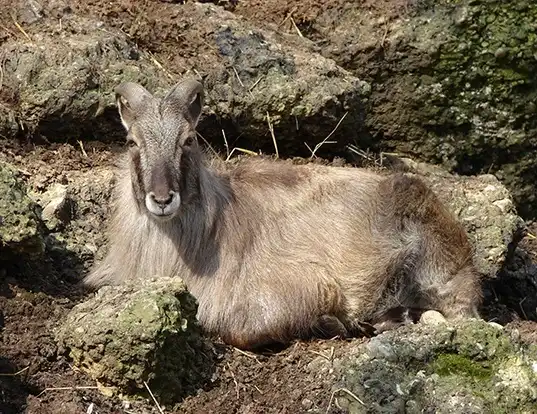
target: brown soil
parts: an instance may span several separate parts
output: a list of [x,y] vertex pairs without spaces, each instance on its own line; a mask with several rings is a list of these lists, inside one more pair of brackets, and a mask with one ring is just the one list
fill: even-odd
[[[104,397],[89,378],[76,370],[63,355],[59,354],[52,332],[71,307],[84,298],[77,284],[90,262],[81,262],[75,257],[65,257],[65,250],[49,255],[44,263],[33,263],[22,258],[16,265],[0,271],[0,413],[67,413],[87,413],[92,406],[94,413],[104,414],[121,413],[159,413],[154,403],[145,400],[127,403],[116,397]],[[174,412],[203,413],[299,413],[316,408],[325,413],[329,405],[331,384],[325,376],[305,376],[304,369],[315,358],[322,354],[328,358],[345,353],[352,344],[341,340],[298,343],[279,353],[260,355],[245,354],[224,345],[217,347],[220,357],[214,381],[197,395],[187,398]],[[167,2],[125,0],[114,2],[99,0],[70,2],[70,7],[79,12],[98,16],[113,26],[124,30],[136,41],[156,54],[165,67],[180,74],[188,69],[174,51],[179,46],[177,36],[184,36],[184,50],[190,50],[199,66],[213,51],[203,42],[202,25],[180,28],[174,27],[174,16],[169,13]],[[42,189],[54,182],[66,182],[73,173],[111,165],[120,145],[115,147],[97,142],[50,144],[39,146],[30,143],[12,142],[0,139],[0,160],[8,160],[21,170],[24,178],[35,188]],[[341,10],[342,0],[312,1],[258,1],[220,2],[237,13],[259,22],[281,24],[288,31],[295,30],[287,17],[292,16],[301,31],[311,26],[321,11],[328,9]],[[507,305],[497,298],[487,301],[486,317],[507,322],[519,319],[520,308]],[[370,0],[371,7],[398,13],[409,0],[386,0],[379,2]],[[536,342],[535,335],[530,336],[537,326],[534,322],[517,322],[516,327],[528,341]],[[9,36],[22,36],[10,16],[4,23],[10,30],[0,35],[0,41]],[[537,257],[537,242],[528,239],[523,243],[534,261]],[[59,0],[51,2],[46,11],[53,16],[54,8],[66,3]],[[537,224],[529,230],[537,236]],[[38,31],[40,26],[36,25],[27,31]],[[8,9],[7,2],[2,2],[4,11]],[[329,412],[340,412],[333,406]]]
[[[289,33],[305,35],[310,39],[315,41],[323,39],[322,33],[333,29],[347,9],[352,6],[346,0],[325,0],[321,1],[309,0],[292,0],[285,2],[278,0],[248,0],[239,2],[233,7],[233,11],[259,24],[273,24],[283,31]],[[402,15],[408,11],[410,6],[416,0],[363,0],[360,7],[370,19],[372,15],[381,16],[386,20]]]

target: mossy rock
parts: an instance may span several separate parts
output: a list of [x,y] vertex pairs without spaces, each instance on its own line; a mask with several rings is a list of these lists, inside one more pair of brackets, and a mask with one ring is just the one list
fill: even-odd
[[537,168],[534,160],[537,144],[537,3],[531,0],[425,0],[421,1],[385,1],[373,8],[369,3],[349,2],[322,10],[312,24],[311,35],[322,44],[322,52],[361,79],[370,83],[372,88],[365,121],[367,127],[362,146],[371,146],[380,151],[396,152],[419,158],[423,161],[441,163],[453,171],[466,174],[493,173],[511,188],[522,215],[535,217],[537,202],[535,187]]
[[[341,380],[333,389],[338,390],[345,389],[351,391],[354,397],[342,393],[338,393],[338,404],[351,408],[349,412],[393,413],[397,412],[420,413],[424,412],[447,413],[533,413],[537,402],[537,354],[534,348],[519,343],[499,326],[478,320],[469,320],[463,322],[433,326],[418,324],[382,334],[360,347],[357,357],[345,358],[338,362],[337,367],[341,375]],[[357,398],[364,404],[355,404]]]
[[43,252],[44,248],[44,244],[41,232],[43,227],[39,217],[37,206],[27,195],[25,186],[18,177],[15,169],[6,163],[0,162],[0,249],[6,249],[9,254],[38,254]]
[[197,303],[194,297],[190,295],[182,281],[177,278],[161,278],[117,287],[104,287],[92,298],[74,307],[56,334],[61,347],[73,360],[75,365],[94,379],[110,393],[120,392],[127,395],[146,394],[145,382],[163,403],[175,402],[196,391],[211,376],[213,368],[212,352],[208,342],[203,339],[196,319]]

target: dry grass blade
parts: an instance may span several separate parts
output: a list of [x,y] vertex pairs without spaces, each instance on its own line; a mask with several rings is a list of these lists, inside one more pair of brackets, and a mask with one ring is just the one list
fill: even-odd
[[113,387],[108,387],[88,386],[73,386],[71,387],[54,387],[46,388],[40,393],[36,396],[38,398],[46,392],[51,391],[68,391],[85,390],[89,390],[102,388],[107,389],[113,389]]
[[150,52],[148,52],[149,55],[151,60],[155,66],[159,69],[164,72],[164,74],[170,78],[172,80],[174,80],[174,76],[167,70],[164,67],[156,58],[154,54]]
[[253,83],[251,87],[250,85],[249,92],[250,92],[256,87],[258,83],[262,80],[263,76],[260,76],[254,83],[254,85]]
[[364,402],[357,396],[349,390],[345,388],[340,388],[335,390],[334,390],[331,395],[331,396],[327,409],[325,413],[328,414],[332,405],[333,399],[335,398],[335,394],[339,392],[343,392],[347,394],[352,397],[352,398],[363,406],[365,407],[366,406]]
[[77,141],[80,147],[81,151],[84,156],[85,157],[87,158],[88,157],[87,152],[86,152],[82,141],[80,140]]
[[329,139],[335,132],[339,126],[348,114],[348,110],[340,119],[336,125],[333,129],[324,139],[324,140],[317,144],[314,148],[310,157],[311,160],[315,155],[315,154],[321,146],[327,143],[334,143],[337,141],[328,141]]
[[15,25],[20,32],[27,38],[27,40],[31,42],[32,40],[25,30],[22,27],[17,21],[13,20]]
[[298,9],[298,8],[296,5],[277,26],[278,28],[282,26],[285,22],[291,18],[294,12],[295,13]]
[[238,385],[238,383],[233,372],[229,363],[227,363],[228,369],[230,373],[232,378],[235,385],[236,397],[238,401],[240,397],[239,383]]
[[216,157],[219,157],[220,155],[218,153],[206,139],[198,132],[196,132],[197,136],[199,136],[204,142]]
[[322,352],[320,352],[312,350],[308,351],[314,354],[318,355],[330,362],[334,361],[333,360],[334,354],[334,347],[332,346],[328,355]]
[[29,366],[26,367],[14,373],[0,373],[0,376],[3,377],[10,377],[17,376],[21,374],[30,368],[29,367]]
[[241,79],[240,78],[238,73],[235,67],[232,67],[233,70],[238,81],[240,85],[244,88],[244,85]]
[[395,153],[381,152],[380,154],[372,153],[369,149],[365,151],[352,144],[347,146],[347,149],[359,156],[365,160],[370,164],[368,165],[373,165],[377,167],[385,167],[385,161],[395,158],[399,156],[399,154]]
[[159,413],[164,414],[164,412],[160,405],[156,399],[153,393],[146,382],[147,381],[143,381],[144,385],[148,391],[154,402],[159,412]]
[[275,135],[274,130],[273,124],[272,124],[269,113],[267,111],[267,120],[269,129],[273,142],[275,148],[276,158],[279,158],[279,153]]
[[258,155],[256,152],[238,147],[234,147],[231,151],[229,155],[226,159],[225,162],[229,161],[236,150],[237,151],[253,156],[257,156]]
[[528,320],[528,317],[522,305],[523,305],[527,298],[527,296],[520,301],[519,302],[519,307],[523,315],[525,320]]
[[300,37],[304,37],[303,35],[296,24],[295,20],[291,17],[290,18],[291,23],[292,21],[293,26],[297,32]]
[[249,358],[250,358],[254,359],[257,363],[261,365],[261,363],[257,357],[256,355],[246,352],[238,348],[234,348],[236,351],[245,356]]
[[229,159],[230,154],[229,147],[226,135],[224,129],[222,129],[222,135],[224,140],[224,144],[226,149],[226,154],[227,158],[225,159]]
[[348,149],[357,155],[367,160],[368,161],[375,161],[373,157],[369,154],[369,151],[365,151],[359,148],[354,145],[348,145]]
[[3,86],[4,72],[3,67],[3,63],[4,62],[0,63],[0,90],[1,90]]

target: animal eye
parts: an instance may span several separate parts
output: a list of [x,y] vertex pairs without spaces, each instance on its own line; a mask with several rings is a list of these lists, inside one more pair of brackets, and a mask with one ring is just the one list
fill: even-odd
[[138,147],[137,143],[134,140],[130,139],[127,142],[127,146],[130,148],[134,148]]
[[192,136],[188,136],[190,137],[187,137],[183,145],[186,146],[192,146],[194,143],[194,137]]

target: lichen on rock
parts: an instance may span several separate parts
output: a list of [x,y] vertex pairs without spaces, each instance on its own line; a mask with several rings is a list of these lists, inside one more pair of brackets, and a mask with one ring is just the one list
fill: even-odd
[[75,365],[108,390],[117,391],[126,394],[145,394],[145,381],[162,402],[174,402],[197,390],[211,375],[213,367],[212,354],[209,344],[202,338],[196,318],[197,302],[189,293],[181,280],[177,278],[161,278],[140,283],[126,284],[120,287],[104,287],[92,298],[74,307],[56,333],[60,346],[73,360]]
[[406,75],[401,74],[396,77],[398,109],[392,115],[384,113],[387,124],[401,119],[401,113],[407,113],[408,125],[401,129],[405,135],[397,138],[409,142],[394,145],[419,154],[425,160],[439,162],[460,173],[473,174],[488,171],[496,174],[512,191],[521,213],[526,216],[535,210],[535,191],[529,187],[529,178],[537,174],[532,153],[534,149],[533,137],[537,134],[537,84],[533,75],[537,69],[537,38],[536,34],[537,5],[534,1],[519,0],[507,2],[479,0],[454,1],[446,0],[439,2],[428,2],[427,10],[412,18],[399,34],[413,49],[415,54],[421,56],[421,67]]
[[514,339],[500,328],[480,320],[468,320],[453,324],[430,326],[419,324],[384,333],[372,339],[356,351],[356,356],[344,357],[337,361],[336,367],[340,380],[334,386],[335,390],[348,389],[361,403],[348,394],[339,393],[337,397],[340,406],[355,407],[351,412],[399,412],[418,413],[425,412],[448,413],[462,412],[475,413],[532,413],[537,402],[537,390],[535,386],[537,375],[534,368],[537,361],[537,353]]
[[0,248],[7,248],[13,253],[17,254],[22,253],[34,254],[43,252],[44,248],[44,244],[41,232],[42,228],[38,213],[37,206],[27,195],[25,186],[17,176],[17,171],[6,163],[0,162]]

